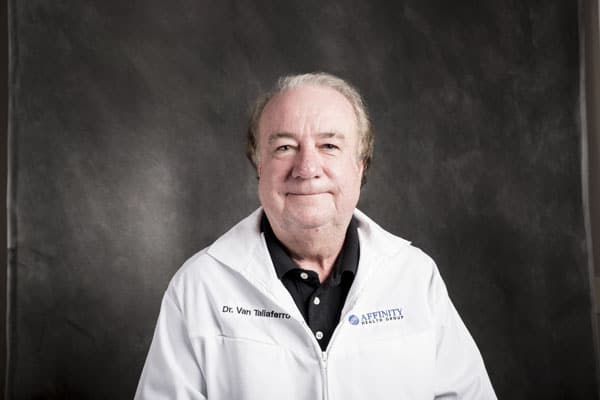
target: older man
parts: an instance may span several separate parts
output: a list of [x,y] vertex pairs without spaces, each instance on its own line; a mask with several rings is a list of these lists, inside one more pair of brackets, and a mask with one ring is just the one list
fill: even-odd
[[433,260],[407,242],[389,233],[356,209],[362,182],[372,154],[373,137],[364,104],[356,90],[346,82],[329,74],[317,73],[282,78],[274,90],[258,102],[250,122],[247,152],[257,171],[261,207],[216,241],[186,262],[172,280],[165,294],[154,337],[136,394],[136,399],[430,399],[496,399],[476,346],[452,304]]

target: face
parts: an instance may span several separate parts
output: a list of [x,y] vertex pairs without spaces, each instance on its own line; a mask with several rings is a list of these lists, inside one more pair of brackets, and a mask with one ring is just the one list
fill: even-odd
[[344,227],[348,224],[359,198],[363,165],[358,159],[359,143],[356,117],[351,104],[343,95],[330,88],[306,85],[291,89],[277,95],[266,105],[259,122],[258,155],[259,199],[274,229],[292,232],[307,229],[321,229],[329,226]]

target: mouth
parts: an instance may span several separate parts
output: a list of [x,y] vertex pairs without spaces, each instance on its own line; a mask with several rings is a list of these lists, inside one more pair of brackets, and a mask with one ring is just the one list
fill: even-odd
[[316,196],[326,194],[326,192],[312,192],[306,193],[302,192],[296,193],[298,192],[289,192],[285,194],[287,195],[285,196],[296,196],[303,197]]

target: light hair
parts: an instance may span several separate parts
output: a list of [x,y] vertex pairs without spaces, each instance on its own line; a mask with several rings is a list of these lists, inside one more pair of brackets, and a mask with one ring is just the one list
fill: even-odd
[[287,90],[305,85],[331,88],[341,94],[349,101],[353,108],[356,116],[359,139],[359,152],[358,157],[364,166],[362,179],[364,184],[366,180],[365,174],[372,161],[374,141],[374,136],[365,103],[356,88],[344,80],[329,73],[319,72],[305,74],[284,76],[279,78],[273,89],[257,99],[251,109],[247,134],[246,155],[256,169],[259,161],[259,122],[265,107],[270,100],[277,95]]

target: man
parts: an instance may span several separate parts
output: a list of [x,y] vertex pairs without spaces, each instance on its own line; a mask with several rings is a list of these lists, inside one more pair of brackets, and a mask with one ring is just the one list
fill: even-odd
[[373,136],[363,102],[355,89],[342,80],[329,74],[317,73],[283,78],[269,95],[259,101],[249,124],[248,152],[258,174],[258,192],[262,207],[191,259],[174,276],[165,294],[155,334],[136,393],[136,399],[341,399],[496,399],[476,346],[449,299],[433,260],[407,242],[385,231],[356,208],[362,182],[372,154]]

